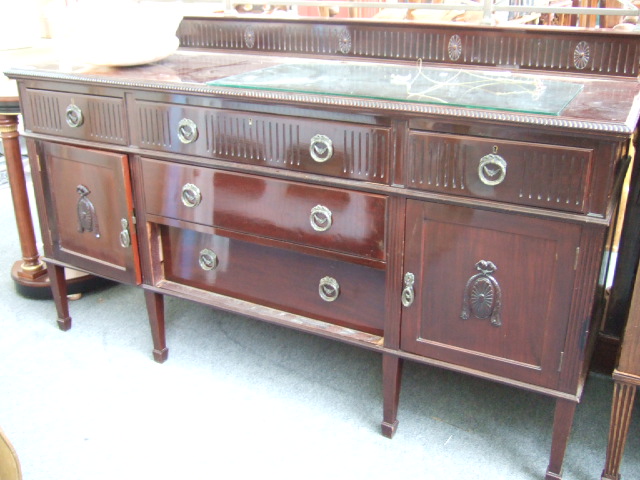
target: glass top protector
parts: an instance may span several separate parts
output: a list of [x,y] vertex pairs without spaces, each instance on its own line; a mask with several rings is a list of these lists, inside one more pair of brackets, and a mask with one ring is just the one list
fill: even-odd
[[558,115],[584,87],[581,83],[556,80],[538,76],[503,71],[495,72],[432,67],[374,64],[338,62],[282,64],[206,82],[208,85],[262,90],[331,95],[487,109],[551,115]]

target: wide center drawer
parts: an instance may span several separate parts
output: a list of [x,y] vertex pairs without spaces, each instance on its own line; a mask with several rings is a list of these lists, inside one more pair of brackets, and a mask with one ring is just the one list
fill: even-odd
[[164,275],[165,279],[179,284],[234,297],[271,307],[280,308],[290,312],[375,334],[382,334],[384,320],[385,274],[383,270],[261,245],[215,234],[161,225],[160,230],[164,263]]
[[593,150],[589,149],[463,136],[437,134],[413,131],[409,136],[409,154],[407,158],[405,178],[408,187],[427,191],[459,195],[580,213],[585,213],[586,204],[593,167]]
[[146,212],[151,214],[309,246],[321,248],[381,261],[385,260],[385,231],[387,215],[387,197],[379,195],[334,188],[323,187],[252,175],[234,173],[143,158],[141,162],[143,175]]
[[390,128],[373,125],[234,111],[188,105],[158,103],[138,100],[134,104],[138,128],[133,131],[133,143],[141,148],[167,152],[172,152],[256,165],[286,169],[322,175],[384,183],[388,182],[390,139]]

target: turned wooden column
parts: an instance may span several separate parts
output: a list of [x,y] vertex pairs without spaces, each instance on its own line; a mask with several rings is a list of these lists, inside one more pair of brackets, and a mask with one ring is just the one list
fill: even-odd
[[[31,298],[52,298],[49,274],[46,264],[41,260],[37,247],[26,181],[19,142],[18,124],[19,104],[17,96],[0,96],[0,131],[4,152],[21,250],[22,259],[15,262],[11,270],[11,275],[17,290],[21,295]],[[110,281],[71,269],[64,269],[69,294],[76,294],[85,292],[111,283]]]
[[[12,277],[16,283],[30,284],[47,273],[45,265],[39,258],[30,208],[28,195],[19,142],[18,125],[18,113],[6,113],[0,109],[0,135],[3,145],[8,175],[22,255],[22,260],[17,261],[12,268]],[[2,104],[7,110],[7,104]]]

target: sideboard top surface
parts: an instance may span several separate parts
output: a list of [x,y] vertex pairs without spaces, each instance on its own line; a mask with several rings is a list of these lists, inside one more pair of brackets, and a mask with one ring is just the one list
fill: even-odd
[[[252,101],[364,111],[383,114],[398,113],[413,115],[455,118],[627,135],[634,131],[640,115],[640,86],[637,69],[640,36],[545,30],[516,32],[496,32],[488,28],[464,28],[454,33],[426,27],[398,27],[397,36],[406,35],[406,41],[416,41],[420,32],[440,39],[425,37],[421,42],[444,44],[446,53],[420,52],[419,58],[412,52],[388,58],[385,52],[357,55],[355,42],[359,35],[370,35],[376,28],[360,23],[354,27],[328,22],[320,26],[306,22],[281,25],[282,21],[273,22],[219,19],[192,19],[186,18],[178,31],[182,46],[176,53],[163,60],[147,65],[123,68],[99,66],[54,64],[15,68],[6,72],[10,78],[48,82],[46,89],[54,82],[112,87],[186,94]],[[557,102],[548,108],[541,104],[543,99],[533,98],[528,105],[507,100],[496,103],[455,102],[455,97],[430,99],[375,93],[371,95],[349,91],[295,88],[266,88],[225,81],[229,77],[241,78],[251,72],[271,72],[297,65],[313,65],[318,62],[328,71],[354,67],[372,72],[400,68],[410,76],[418,77],[422,70],[437,69],[447,75],[494,74],[522,77],[536,84],[556,86],[560,92],[547,91],[548,96],[567,95],[566,102]],[[543,49],[565,49],[573,60],[560,60],[561,52],[547,60],[543,53],[536,63],[522,55],[516,60],[503,60],[502,50],[525,50],[532,36],[539,48],[546,42]],[[487,50],[498,41],[502,46],[491,63],[471,53],[465,58],[455,49],[484,42]],[[607,56],[605,42],[610,42],[608,57],[615,57],[619,65],[604,70],[591,68],[598,56]],[[315,35],[328,31],[309,43],[309,52],[302,51],[300,37],[309,32]],[[586,54],[587,67],[579,71],[580,53]],[[319,44],[325,37],[335,44],[333,49]],[[273,29],[286,37],[279,39],[266,34]],[[200,38],[191,33],[198,30]],[[204,26],[214,30],[197,29]]]

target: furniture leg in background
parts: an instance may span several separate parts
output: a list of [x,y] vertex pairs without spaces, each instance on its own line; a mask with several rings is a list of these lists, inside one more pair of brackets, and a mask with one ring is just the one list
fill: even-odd
[[620,377],[615,379],[614,391],[611,415],[611,420],[605,466],[602,475],[602,480],[619,480],[621,476],[619,472],[631,419],[637,386],[640,383],[638,378],[632,379],[624,379]]
[[623,337],[619,360],[613,376],[615,382],[605,467],[602,476],[602,480],[617,480],[621,478],[619,471],[623,455],[637,388],[640,384],[640,277],[636,275],[628,318]]

